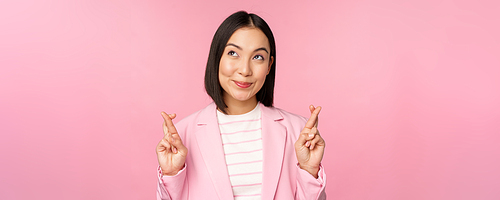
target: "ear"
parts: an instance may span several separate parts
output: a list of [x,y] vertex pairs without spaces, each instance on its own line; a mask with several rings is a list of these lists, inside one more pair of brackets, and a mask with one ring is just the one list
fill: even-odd
[[270,58],[268,69],[268,73],[265,75],[268,75],[270,73],[271,67],[274,61],[274,57],[272,55]]

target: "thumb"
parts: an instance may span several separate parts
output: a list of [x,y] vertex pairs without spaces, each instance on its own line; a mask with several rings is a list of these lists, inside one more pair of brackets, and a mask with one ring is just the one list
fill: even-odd
[[306,131],[304,130],[307,128],[304,128],[304,129],[300,134],[296,142],[295,143],[295,148],[298,149],[305,145],[306,145],[306,143],[309,138],[309,137]]
[[179,135],[180,134],[172,134],[172,143],[171,143],[178,151],[179,152],[183,155],[187,155],[187,149],[184,145]]

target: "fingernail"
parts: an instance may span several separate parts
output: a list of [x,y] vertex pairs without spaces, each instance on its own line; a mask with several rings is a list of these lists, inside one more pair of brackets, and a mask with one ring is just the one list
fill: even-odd
[[173,153],[177,153],[177,150],[174,146],[173,151]]
[[307,141],[305,145],[307,147],[311,146],[310,145],[310,141]]
[[313,134],[310,134],[308,135],[310,139],[311,138],[315,135]]

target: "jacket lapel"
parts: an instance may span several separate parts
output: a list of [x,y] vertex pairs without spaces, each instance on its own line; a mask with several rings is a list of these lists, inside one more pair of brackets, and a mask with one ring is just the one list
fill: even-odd
[[216,191],[220,199],[234,199],[226,165],[222,143],[216,115],[216,105],[212,103],[204,109],[200,114],[197,124],[198,128],[195,133],[201,154],[202,154],[204,162],[209,173]]
[[[216,105],[212,103],[201,112],[197,122],[197,130],[195,133],[200,150],[216,191],[220,199],[233,199],[232,187],[230,183],[221,139],[216,114]],[[261,104],[262,120],[263,163],[263,172],[262,199],[274,199],[277,186],[281,172],[285,148],[287,132],[286,127],[279,123],[283,118],[281,114],[274,108],[268,108]]]
[[278,122],[283,119],[282,115],[274,108],[265,107],[265,106],[261,104],[262,120],[262,129],[263,155],[263,170],[262,199],[274,199],[274,198],[282,167],[287,131],[285,126]]

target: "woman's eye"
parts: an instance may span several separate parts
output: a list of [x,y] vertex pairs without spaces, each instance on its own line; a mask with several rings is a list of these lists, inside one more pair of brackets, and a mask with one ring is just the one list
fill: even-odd
[[264,60],[264,57],[261,55],[257,55],[253,57],[255,58],[254,59],[260,60]]
[[238,54],[237,53],[233,51],[230,51],[229,50],[228,55],[233,56],[238,56]]

